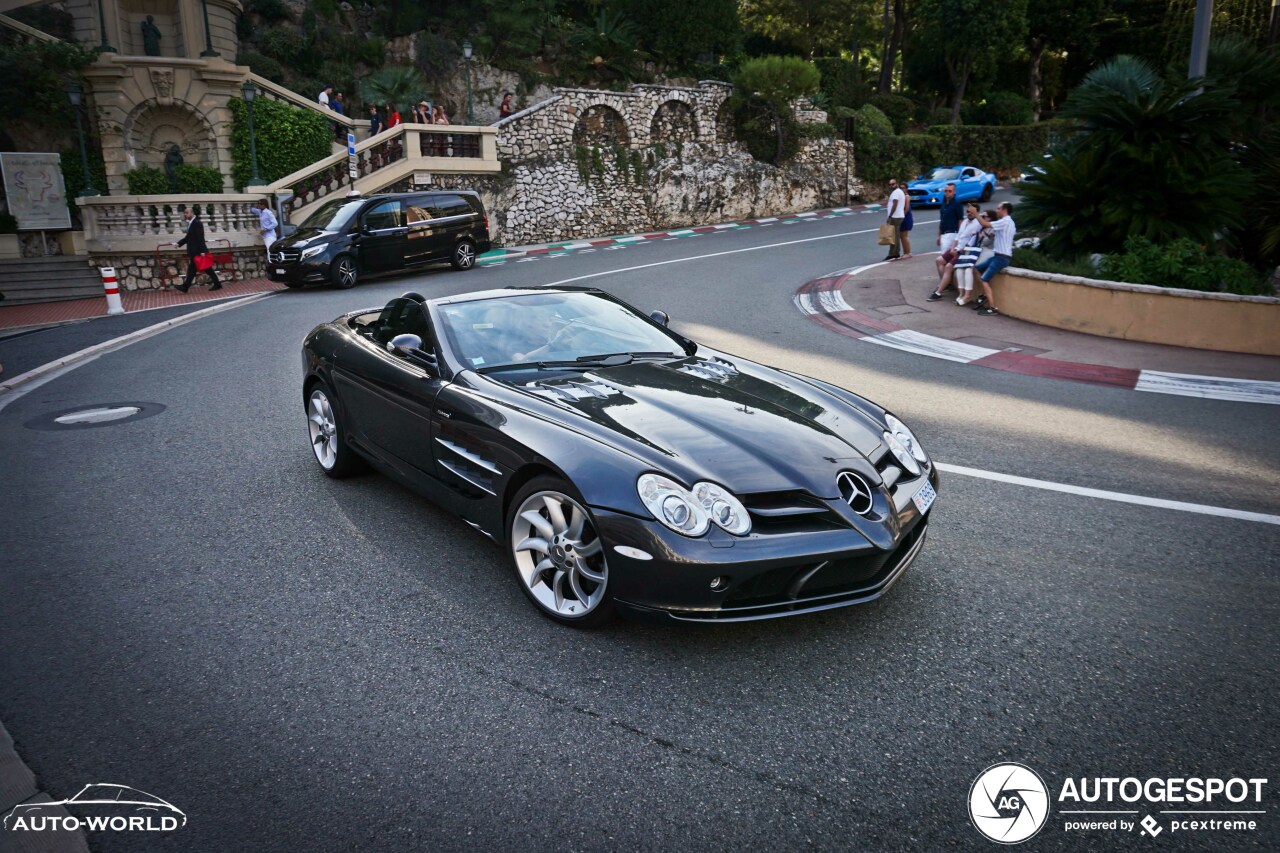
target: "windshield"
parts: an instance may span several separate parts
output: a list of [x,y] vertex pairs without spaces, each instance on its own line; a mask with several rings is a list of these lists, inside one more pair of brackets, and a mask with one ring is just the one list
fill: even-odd
[[363,199],[336,199],[326,203],[316,210],[299,227],[329,231],[339,231],[346,227],[364,203]]
[[572,293],[533,293],[443,305],[441,312],[443,331],[456,355],[469,367],[475,368],[591,359],[620,353],[685,355],[682,345],[658,327],[629,308],[599,294],[576,292]]
[[953,168],[937,168],[927,175],[925,179],[933,181],[954,181],[960,177],[960,171]]

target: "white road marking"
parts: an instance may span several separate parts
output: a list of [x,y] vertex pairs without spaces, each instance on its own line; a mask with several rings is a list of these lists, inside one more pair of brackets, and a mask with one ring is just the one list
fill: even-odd
[[994,472],[939,462],[935,462],[940,471],[965,476],[1002,482],[1028,487],[1132,504],[1276,525],[1280,525],[1280,515],[1274,515],[1215,506],[1190,503],[1089,488]]
[[0,384],[0,410],[31,391],[52,380],[90,362],[100,356],[198,319],[258,301],[273,296],[276,292],[269,292],[254,295],[195,311],[88,347],[35,368]]
[[1158,371],[1142,370],[1134,390],[1168,394],[1173,395],[1280,405],[1280,382],[1182,374]]
[[[550,287],[615,274],[634,271],[642,269],[701,260],[740,253],[756,251],[811,242],[874,233],[878,232],[878,227],[849,232],[793,240],[704,254],[690,257],[673,259],[577,276],[547,283],[543,286]],[[936,224],[937,220],[918,220],[917,224]],[[879,264],[873,264],[859,269],[866,269]],[[616,248],[623,247],[608,247],[606,251]]]
[[967,363],[995,354],[997,350],[982,347],[909,330],[901,330],[862,338],[866,342],[914,353],[961,363]]

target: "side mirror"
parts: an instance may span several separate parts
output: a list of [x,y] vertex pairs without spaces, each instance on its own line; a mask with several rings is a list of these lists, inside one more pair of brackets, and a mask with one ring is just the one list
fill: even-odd
[[394,337],[386,346],[389,351],[434,372],[438,367],[435,355],[424,349],[422,340],[418,335],[410,334],[401,334]]
[[669,317],[666,312],[659,310],[655,310],[649,314],[649,318],[658,324],[664,327],[668,326],[669,322]]

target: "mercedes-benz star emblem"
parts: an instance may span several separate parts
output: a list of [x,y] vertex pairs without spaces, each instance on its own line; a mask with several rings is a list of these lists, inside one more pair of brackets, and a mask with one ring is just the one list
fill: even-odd
[[868,483],[856,473],[846,471],[840,473],[837,477],[837,484],[842,498],[858,515],[865,515],[871,510],[873,503],[872,491]]

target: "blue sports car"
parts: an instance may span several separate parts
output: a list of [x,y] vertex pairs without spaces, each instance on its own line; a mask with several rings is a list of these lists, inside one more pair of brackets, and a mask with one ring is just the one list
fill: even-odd
[[938,205],[942,202],[944,187],[949,183],[955,183],[957,200],[965,201],[975,199],[987,201],[995,190],[996,179],[994,174],[985,172],[977,167],[956,165],[949,167],[938,167],[908,184],[907,191],[913,206]]

